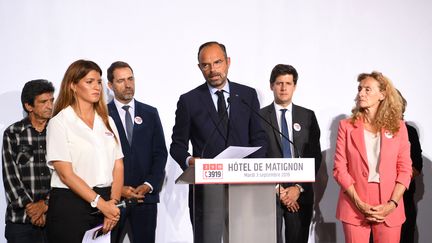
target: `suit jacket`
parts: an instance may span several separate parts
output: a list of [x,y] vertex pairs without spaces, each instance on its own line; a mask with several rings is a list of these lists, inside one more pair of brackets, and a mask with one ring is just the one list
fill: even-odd
[[[423,167],[422,149],[421,146],[416,128],[412,126],[407,123],[405,123],[407,128],[409,141],[410,143],[410,156],[412,161],[412,165],[417,171],[421,172]],[[410,184],[409,188],[404,194],[404,198],[405,196],[413,198],[416,188],[415,180],[412,180]]]
[[[320,129],[315,115],[313,111],[293,104],[292,107],[292,124],[298,123],[301,128],[298,132],[294,128],[292,141],[294,145],[294,157],[309,158],[315,158],[315,173],[319,170],[322,158],[320,143]],[[281,135],[270,126],[263,121],[262,125],[268,137],[268,142],[267,157],[272,158],[283,158],[283,155],[281,143]],[[287,187],[295,184],[299,184],[304,188],[304,192],[299,195],[298,203],[313,204],[313,188],[312,183],[286,183],[281,186]],[[277,115],[273,102],[271,104],[261,109],[260,114],[276,128],[278,128]]]
[[[368,190],[367,192],[369,170],[364,138],[364,126],[362,121],[356,121],[353,125],[349,118],[340,122],[338,132],[333,173],[335,179],[341,188],[337,208],[336,217],[341,221],[356,225],[362,224],[365,220],[364,215],[358,211],[356,207],[345,193],[349,186],[354,185],[355,189],[361,200],[367,201],[368,197]],[[379,187],[381,192],[380,197],[381,203],[385,203],[390,199],[397,181],[408,188],[410,182],[412,169],[411,169],[410,146],[408,139],[407,128],[401,120],[399,132],[396,134],[392,134],[383,129],[380,133],[381,139],[381,143],[378,169],[380,177]],[[386,217],[385,222],[388,226],[394,226],[401,225],[405,220],[403,200],[400,200],[396,209]]]
[[109,113],[116,125],[118,130],[124,156],[123,160],[124,164],[124,185],[129,186],[136,187],[146,182],[150,183],[153,187],[153,191],[145,196],[144,203],[159,203],[159,194],[164,178],[165,172],[164,172],[167,159],[167,152],[163,130],[157,109],[148,105],[139,102],[135,100],[135,112],[134,117],[139,117],[143,120],[141,124],[134,122],[132,144],[129,145],[124,128],[113,100],[108,105]]
[[188,150],[189,140],[192,144],[192,157],[213,158],[227,147],[232,145],[239,146],[260,146],[264,147],[250,156],[253,157],[265,157],[266,138],[265,133],[261,126],[257,116],[243,101],[246,102],[257,112],[259,111],[259,104],[256,91],[249,87],[229,81],[230,93],[229,106],[228,136],[223,132],[222,125],[217,126],[220,119],[217,112],[206,83],[201,85],[185,94],[181,95],[177,104],[175,124],[173,128],[172,141],[170,148],[170,154],[184,171],[187,167],[185,163],[187,157],[191,156]]

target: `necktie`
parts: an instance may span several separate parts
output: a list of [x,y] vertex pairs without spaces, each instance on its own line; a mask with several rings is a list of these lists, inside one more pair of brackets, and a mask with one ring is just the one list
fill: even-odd
[[225,99],[223,92],[225,92],[222,90],[221,90],[214,92],[216,93],[218,97],[217,104],[219,118],[222,119],[222,124],[224,128],[225,129],[226,129],[228,121],[228,115],[225,113],[227,112],[226,109],[227,109]]
[[125,123],[127,139],[129,143],[130,145],[132,141],[133,124],[129,110],[130,106],[128,105],[126,105],[121,108],[125,110]]
[[[288,138],[289,138],[289,134],[288,130],[287,121],[285,115],[287,109],[281,109],[281,126],[282,134]],[[281,139],[282,141],[283,158],[292,158],[290,143],[286,138],[282,137]]]

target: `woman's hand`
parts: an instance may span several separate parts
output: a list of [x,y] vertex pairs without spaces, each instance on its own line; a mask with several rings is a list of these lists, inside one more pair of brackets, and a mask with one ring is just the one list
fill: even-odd
[[104,217],[103,229],[103,233],[106,233],[112,230],[120,219],[120,209],[116,206],[116,202],[113,199],[109,201],[99,200],[97,208],[103,213]]
[[106,217],[104,217],[103,228],[102,230],[104,234],[108,233],[109,231],[113,230],[113,229],[116,225],[118,221],[113,220],[109,219]]
[[394,203],[390,202],[387,203],[375,206],[371,208],[371,212],[368,218],[367,219],[372,222],[377,222],[379,223],[384,222],[385,219],[387,215],[389,215],[396,207],[396,205]]
[[358,199],[354,201],[354,203],[357,209],[366,217],[370,216],[371,212],[372,206],[364,202],[359,199]]

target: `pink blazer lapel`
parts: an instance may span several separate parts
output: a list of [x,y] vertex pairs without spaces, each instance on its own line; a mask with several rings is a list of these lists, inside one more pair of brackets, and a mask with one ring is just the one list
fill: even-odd
[[355,126],[354,127],[351,134],[351,138],[355,147],[356,147],[358,151],[362,158],[363,162],[363,164],[364,162],[367,168],[368,166],[368,162],[367,157],[365,144],[364,137],[364,130],[363,123],[360,121],[356,121],[353,126]]
[[394,141],[394,135],[391,133],[383,129],[381,132],[381,138],[380,157],[380,173],[383,165],[384,166],[388,163],[384,163],[381,161],[388,159],[388,155],[389,156],[393,153],[397,153],[397,151],[395,151],[395,148],[393,148],[395,144]]

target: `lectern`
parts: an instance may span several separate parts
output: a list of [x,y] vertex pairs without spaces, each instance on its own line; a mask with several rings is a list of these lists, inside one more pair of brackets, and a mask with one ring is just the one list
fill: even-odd
[[[265,242],[276,243],[277,229],[277,209],[278,195],[276,189],[276,184],[286,182],[315,182],[314,158],[273,159],[200,159],[195,161],[195,167],[189,167],[175,182],[193,184],[194,198],[200,198],[200,202],[196,201],[194,210],[197,215],[203,215],[194,220],[194,236],[197,242],[210,243],[214,242],[235,243],[260,243]],[[202,185],[209,189],[202,190]],[[223,231],[223,237],[219,233]]]

